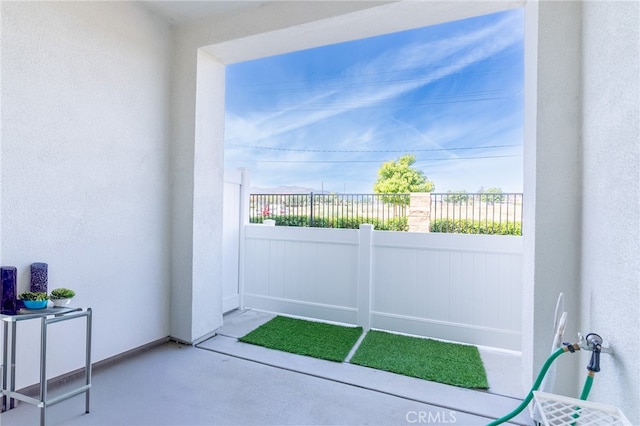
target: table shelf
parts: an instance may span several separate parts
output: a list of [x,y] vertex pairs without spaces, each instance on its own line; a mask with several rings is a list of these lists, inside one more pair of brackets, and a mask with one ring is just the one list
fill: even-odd
[[[46,426],[46,408],[75,396],[85,393],[85,414],[90,412],[91,364],[91,348],[92,314],[91,308],[55,307],[37,310],[21,309],[17,311],[0,311],[0,319],[3,323],[4,336],[3,341],[2,370],[2,386],[0,390],[2,411],[16,407],[14,400],[18,400],[35,405],[40,409],[40,426]],[[81,318],[86,318],[85,363],[84,371],[86,376],[84,385],[53,398],[48,398],[48,389],[46,373],[47,347],[47,329],[50,324],[71,320]],[[16,379],[15,375],[17,323],[23,321],[40,319],[40,365],[39,396],[35,398],[16,391],[15,387]]]

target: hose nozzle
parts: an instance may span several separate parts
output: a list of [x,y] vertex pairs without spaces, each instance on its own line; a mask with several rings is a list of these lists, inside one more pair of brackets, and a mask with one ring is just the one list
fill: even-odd
[[602,350],[602,346],[603,340],[599,335],[594,333],[590,333],[585,338],[588,349],[592,351],[592,354],[587,369],[592,372],[599,372],[600,370],[599,361],[600,363],[600,354]]
[[590,350],[595,351],[601,351],[602,349],[603,339],[597,334],[593,333],[589,333],[586,337],[585,339],[588,346]]

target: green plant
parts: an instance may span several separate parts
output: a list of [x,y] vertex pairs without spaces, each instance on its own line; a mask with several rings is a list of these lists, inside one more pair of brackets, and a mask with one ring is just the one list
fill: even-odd
[[430,228],[431,232],[473,234],[513,235],[522,236],[521,222],[514,222],[504,223],[489,221],[455,220],[451,219],[438,219],[431,222]]
[[504,197],[501,188],[490,188],[486,190],[480,190],[477,192],[481,193],[481,201],[487,203],[503,203]]
[[469,200],[469,196],[464,189],[459,191],[448,191],[446,196],[444,197],[444,201],[448,203],[461,204],[459,205],[466,204]]
[[18,296],[19,299],[29,301],[41,301],[48,300],[49,298],[46,292],[35,292],[27,291],[22,293]]
[[61,299],[69,299],[74,297],[75,296],[75,292],[73,290],[65,288],[57,288],[51,291],[51,296],[50,296],[52,300]]

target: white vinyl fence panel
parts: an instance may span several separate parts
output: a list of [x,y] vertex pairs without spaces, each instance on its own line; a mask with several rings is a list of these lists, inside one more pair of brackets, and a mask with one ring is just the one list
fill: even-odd
[[482,235],[401,233],[397,232],[374,232],[372,269],[373,293],[371,327],[482,345],[520,350],[522,279],[522,237]]
[[350,230],[246,225],[245,232],[244,305],[249,307],[287,314],[296,315],[442,339],[520,351],[522,279],[522,237],[508,236],[409,233],[405,232],[373,231],[368,224],[358,230]]
[[356,306],[357,300],[356,292],[359,232],[355,230],[343,230],[314,228],[280,227],[260,225],[246,225],[244,302],[246,306],[273,311],[348,323],[355,323],[357,316]]
[[227,312],[234,309],[238,308],[240,304],[239,287],[239,272],[240,239],[242,223],[242,216],[241,205],[243,177],[241,170],[234,170],[226,169],[224,176],[223,230],[223,260],[222,264],[223,286],[223,312]]

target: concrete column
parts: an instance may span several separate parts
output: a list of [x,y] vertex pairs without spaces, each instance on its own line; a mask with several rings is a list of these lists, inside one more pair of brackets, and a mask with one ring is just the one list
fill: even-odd
[[212,335],[215,329],[222,325],[222,245],[224,134],[219,129],[224,128],[224,65],[202,50],[192,51],[180,50],[180,66],[176,71],[176,81],[184,82],[188,81],[195,84],[176,85],[174,129],[172,196],[172,274],[170,331],[172,338],[187,343],[196,343]]
[[409,232],[430,232],[430,217],[431,197],[431,193],[410,193],[410,202],[408,214],[408,222]]
[[[524,171],[523,268],[522,365],[524,389],[528,389],[549,355],[548,343],[553,339],[553,324],[556,302],[560,291],[565,294],[565,310],[570,314],[565,332],[566,340],[573,341],[583,325],[579,324],[581,217],[582,183],[581,179],[582,91],[582,2],[527,2],[525,9],[525,118]],[[567,395],[577,395],[581,387],[584,367],[569,356],[558,360],[554,392]],[[562,208],[558,210],[558,200],[562,200]]]

